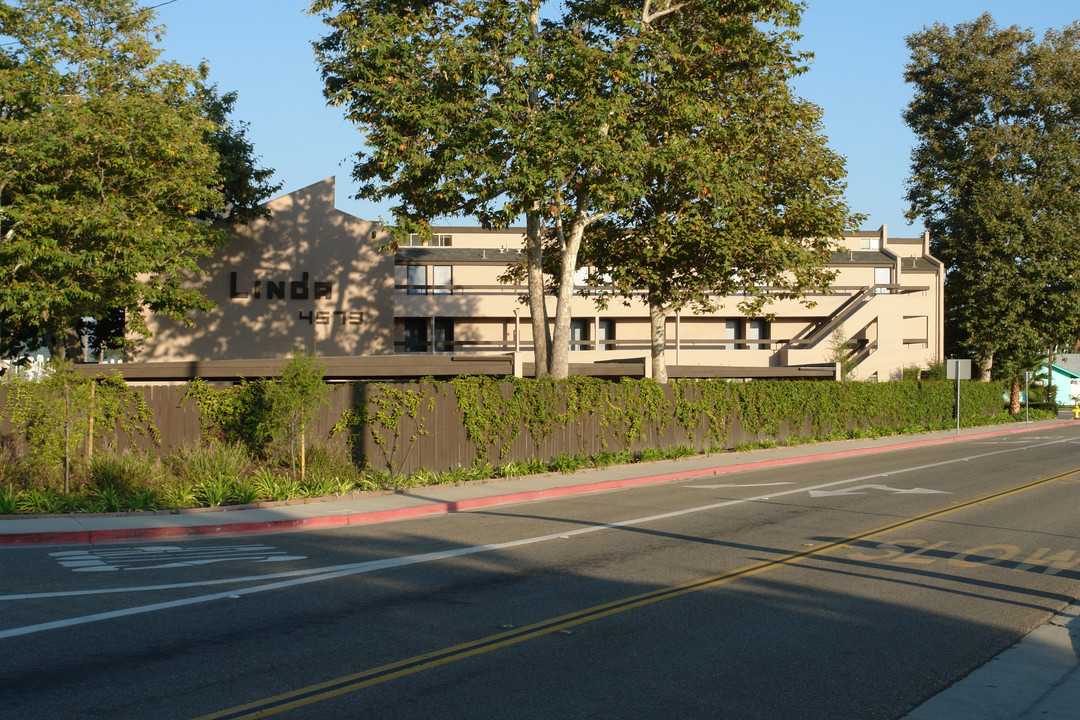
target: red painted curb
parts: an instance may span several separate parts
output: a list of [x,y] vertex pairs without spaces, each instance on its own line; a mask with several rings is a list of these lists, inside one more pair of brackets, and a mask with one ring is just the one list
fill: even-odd
[[[489,507],[648,485],[757,469],[803,464],[813,461],[835,459],[1024,432],[1035,428],[1022,427],[990,431],[982,433],[914,441],[883,446],[837,451],[729,465],[528,491],[456,501],[439,502],[416,507],[348,514],[330,514],[313,518],[274,521],[225,523],[217,525],[140,528],[109,530],[0,534],[0,546],[112,543],[137,540],[143,541],[269,533],[375,524],[392,521],[459,512]],[[1042,427],[1050,428],[1070,424],[1074,421],[1063,421]]]

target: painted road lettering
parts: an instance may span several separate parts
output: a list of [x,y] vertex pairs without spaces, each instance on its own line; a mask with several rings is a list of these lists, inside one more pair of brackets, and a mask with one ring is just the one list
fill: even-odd
[[1019,571],[1054,575],[1080,566],[1080,554],[1073,550],[1054,550],[1050,548],[1039,548],[1034,551],[1026,551],[1019,546],[1008,544],[995,544],[959,549],[950,541],[929,542],[921,539],[907,539],[889,543],[868,543],[866,547],[855,549],[847,555],[848,559],[863,562],[888,562],[897,564],[928,565],[938,562],[961,568],[970,568],[988,565],[1000,566]]
[[894,488],[886,485],[876,484],[866,484],[838,490],[809,490],[810,497],[825,497],[864,494],[866,491],[873,490],[898,494],[952,494],[947,491],[921,488]]
[[268,562],[278,562],[303,559],[307,556],[293,556],[269,546],[261,545],[243,545],[237,546],[182,547],[172,546],[152,546],[66,551],[49,553],[59,564],[76,572],[103,572],[125,570],[146,570],[187,567],[233,561]]

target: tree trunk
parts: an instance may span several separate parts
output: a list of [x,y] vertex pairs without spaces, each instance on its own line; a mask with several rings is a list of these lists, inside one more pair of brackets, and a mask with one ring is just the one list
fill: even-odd
[[551,363],[549,329],[544,287],[542,260],[542,235],[540,217],[536,210],[527,214],[527,226],[526,243],[529,304],[533,337],[533,349],[536,378],[549,376]]
[[979,363],[980,381],[985,382],[991,382],[991,372],[993,365],[993,352],[979,358]]
[[1010,413],[1014,415],[1019,414],[1021,410],[1020,391],[1020,386],[1019,379],[1013,379],[1010,388]]
[[1053,376],[1052,372],[1053,364],[1053,347],[1048,349],[1047,372],[1047,396],[1046,401],[1049,403],[1055,403],[1055,395],[1053,385]]
[[52,357],[77,362],[82,362],[81,352],[82,348],[80,338],[73,328],[60,328],[46,331],[43,338],[44,345]]
[[668,382],[665,351],[666,341],[666,313],[664,308],[655,304],[650,300],[649,308],[650,312],[650,325],[652,376],[655,381],[664,384]]
[[[572,317],[572,304],[574,289],[574,274],[576,270],[577,260],[586,224],[584,213],[579,210],[572,221],[565,242],[565,246],[561,250],[560,278],[554,327],[551,340],[549,373],[551,377],[560,379],[568,376],[570,333],[570,324]],[[583,200],[578,205],[587,205]]]

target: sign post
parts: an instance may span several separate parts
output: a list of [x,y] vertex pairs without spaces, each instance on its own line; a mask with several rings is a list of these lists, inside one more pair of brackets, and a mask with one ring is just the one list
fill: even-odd
[[960,380],[970,380],[971,376],[971,363],[970,359],[946,359],[946,378],[956,380],[956,403],[955,407],[956,421],[956,434],[959,435],[960,429]]
[[1030,423],[1029,414],[1029,398],[1030,394],[1029,392],[1031,373],[1026,371],[1024,374],[1025,382],[1025,423]]

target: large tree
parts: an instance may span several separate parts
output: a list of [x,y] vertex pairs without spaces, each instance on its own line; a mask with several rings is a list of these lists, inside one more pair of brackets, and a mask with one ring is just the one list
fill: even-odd
[[[821,132],[820,109],[792,95],[790,79],[805,70],[805,59],[776,44],[759,49],[773,53],[769,59],[750,57],[736,64],[711,39],[722,38],[729,19],[709,12],[687,13],[681,22],[654,29],[671,37],[642,49],[657,54],[649,60],[647,80],[633,104],[645,137],[644,194],[588,229],[581,260],[594,268],[593,279],[609,286],[628,303],[644,293],[651,317],[652,377],[664,383],[667,378],[665,355],[667,315],[689,306],[710,312],[739,292],[738,309],[748,315],[758,314],[775,298],[802,298],[810,290],[825,290],[833,275],[824,267],[831,257],[832,241],[858,217],[850,216],[843,198],[844,160],[829,149]],[[606,304],[611,296],[600,292],[598,302]]]
[[[537,374],[561,377],[567,373],[573,276],[586,229],[609,214],[637,203],[650,192],[649,165],[657,148],[650,138],[654,121],[636,103],[662,89],[651,82],[661,76],[675,83],[679,66],[696,67],[702,57],[712,58],[706,75],[681,74],[679,88],[720,83],[740,101],[753,97],[765,67],[788,73],[799,59],[791,47],[802,4],[789,0],[569,0],[559,3],[452,0],[419,3],[378,0],[314,0],[311,10],[321,15],[331,32],[316,45],[330,102],[344,107],[348,117],[365,131],[366,148],[358,153],[353,175],[364,198],[398,200],[393,210],[397,235],[429,231],[428,221],[444,215],[473,215],[486,227],[505,227],[525,217],[527,270]],[[692,118],[677,124],[678,132],[696,134],[706,123],[735,124],[743,118],[721,112],[703,116],[697,101],[665,106],[665,114]],[[552,331],[545,302],[544,241],[550,237],[558,255],[553,267],[557,300]]]
[[906,39],[912,55],[904,76],[916,92],[903,117],[917,136],[907,194],[910,204],[909,219],[922,218],[931,234],[932,250],[946,265],[946,312],[951,334],[959,348],[976,358],[987,380],[996,361],[1026,354],[1034,342],[1046,349],[1073,343],[1080,334],[1080,177],[1080,25],[1048,31],[1040,42],[1031,30],[998,27],[989,14],[951,28],[937,24]]
[[124,317],[127,330],[145,334],[144,310],[184,319],[189,310],[210,305],[202,292],[182,286],[184,273],[197,270],[196,259],[212,252],[227,237],[223,228],[208,221],[226,216],[249,217],[257,195],[270,190],[269,171],[254,168],[243,128],[226,121],[233,97],[207,85],[204,70],[161,60],[153,12],[130,0],[0,0],[0,36],[8,37],[0,57],[0,336],[9,352],[44,342],[55,355],[72,351],[75,327],[90,317],[105,325],[110,318]]

